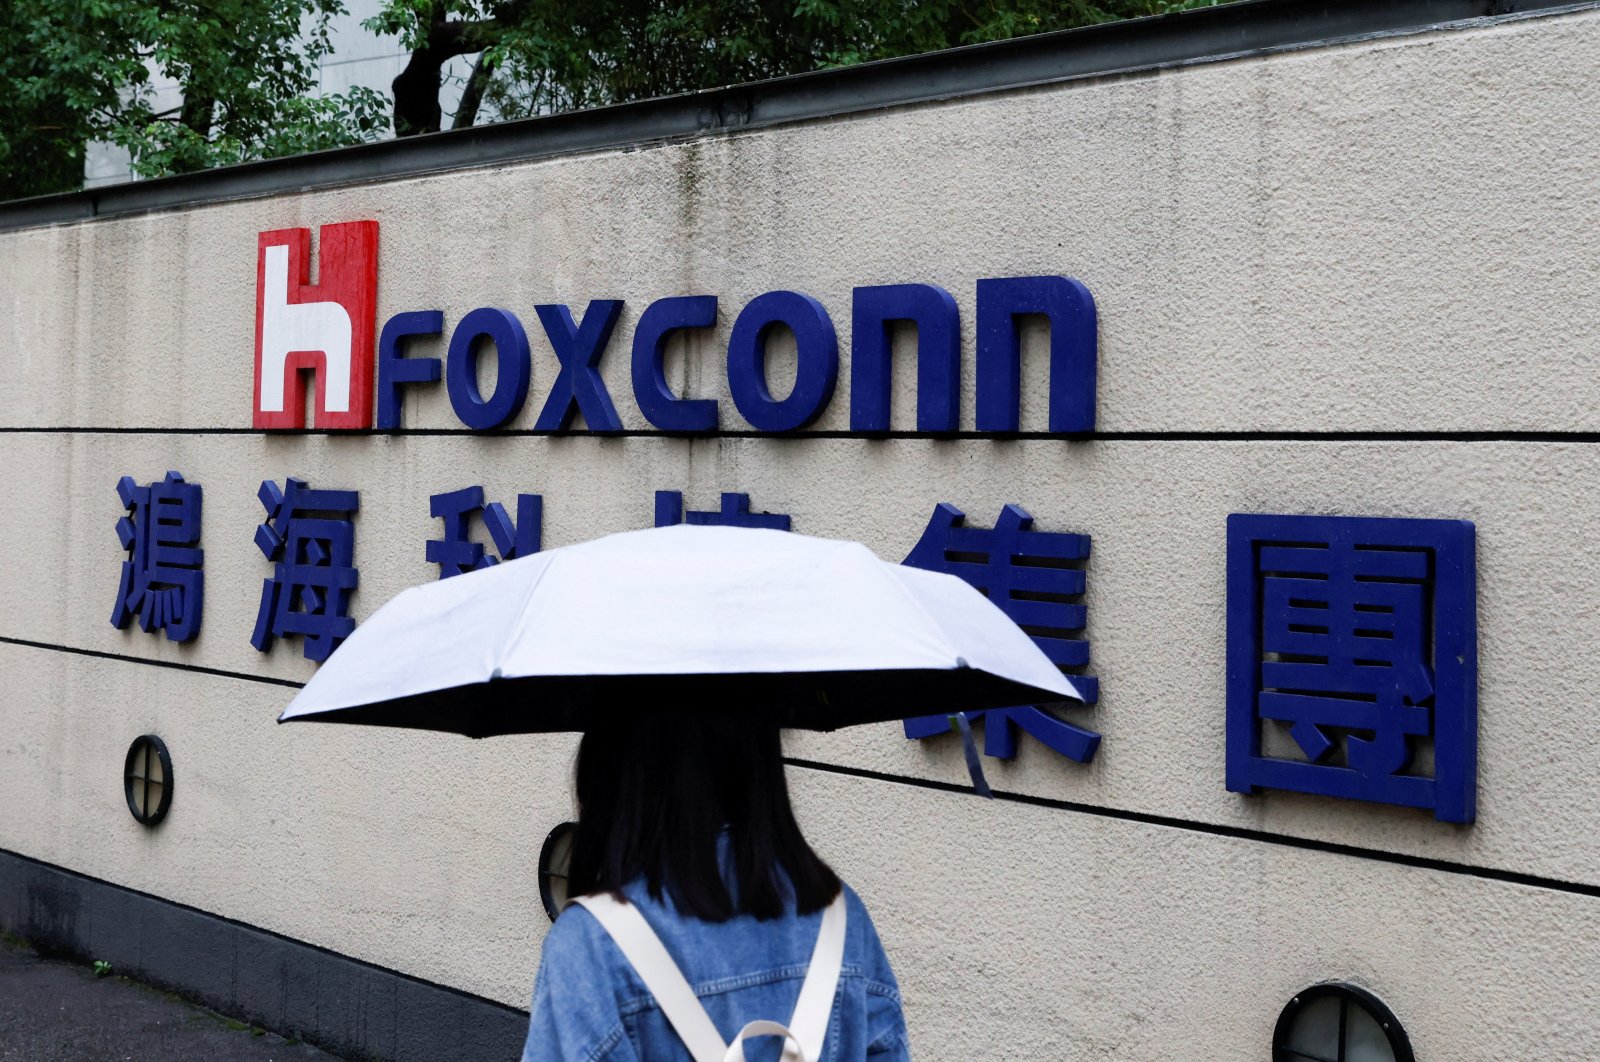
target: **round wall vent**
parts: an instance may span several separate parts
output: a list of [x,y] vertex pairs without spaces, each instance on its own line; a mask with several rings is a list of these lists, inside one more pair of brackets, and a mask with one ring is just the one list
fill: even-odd
[[1328,982],[1309,987],[1294,997],[1281,1013],[1273,1035],[1273,1062],[1415,1062],[1408,1036],[1392,1012],[1376,996],[1357,986],[1341,982]]
[[572,822],[561,822],[549,833],[541,848],[538,867],[538,881],[541,901],[548,916],[553,922],[569,902],[568,880],[573,838],[576,824]]
[[173,786],[172,766],[167,748],[160,738],[147,734],[135,739],[127,753],[124,772],[124,789],[128,808],[135,819],[143,825],[154,826],[166,816],[171,802]]

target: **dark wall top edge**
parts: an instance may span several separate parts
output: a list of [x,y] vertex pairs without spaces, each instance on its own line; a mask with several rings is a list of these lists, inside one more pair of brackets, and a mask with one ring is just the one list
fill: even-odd
[[1594,8],[1597,0],[1245,0],[1236,4],[1013,39],[657,99],[363,145],[0,204],[0,231],[178,208],[249,197],[287,193],[627,146],[742,128],[753,128],[1108,74],[1131,72],[1407,32],[1478,19]]

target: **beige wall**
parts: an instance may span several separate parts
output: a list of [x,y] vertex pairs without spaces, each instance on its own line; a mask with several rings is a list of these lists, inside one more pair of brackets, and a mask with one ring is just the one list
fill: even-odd
[[[1045,529],[1091,533],[1089,629],[1103,701],[1077,717],[1106,736],[1088,768],[1029,744],[990,778],[1011,792],[1192,823],[1166,827],[801,769],[793,777],[808,830],[874,909],[902,979],[919,1058],[1258,1059],[1288,996],[1316,979],[1348,976],[1385,997],[1428,1059],[1593,1057],[1600,1038],[1586,988],[1600,981],[1600,903],[1593,896],[1205,832],[1230,827],[1600,887],[1600,753],[1586,737],[1600,579],[1591,544],[1600,456],[1584,441],[1206,439],[1202,432],[1599,432],[1595,240],[1600,231],[1600,14],[1584,12],[952,103],[694,142],[1,235],[0,426],[46,429],[5,434],[0,483],[0,637],[296,680],[312,670],[290,643],[263,657],[248,645],[266,564],[252,542],[263,477],[359,490],[357,616],[432,572],[427,495],[481,482],[492,498],[543,492],[547,546],[650,523],[654,489],[681,489],[696,509],[735,489],[809,533],[860,538],[891,559],[905,555],[940,500],[987,527],[1003,503],[1022,503]],[[568,813],[570,738],[466,739],[272,724],[287,688],[6,644],[0,846],[510,1003],[526,1001],[544,922],[532,881],[539,840]],[[723,325],[676,364],[686,392],[724,397],[724,427],[741,428],[717,361],[739,305],[770,287],[808,291],[832,311],[846,352],[852,285],[920,281],[944,284],[962,305],[969,428],[974,280],[1049,271],[1083,279],[1101,310],[1099,428],[1178,437],[1003,441],[258,436],[248,428],[257,231],[360,218],[381,221],[379,319],[401,310],[502,305],[520,313],[534,340],[534,387],[516,427],[530,427],[556,368],[531,306],[612,296],[629,300],[605,367],[620,414],[638,429],[625,357],[639,310],[660,295],[719,294]],[[1223,791],[1223,534],[1234,510],[1471,518],[1478,526],[1481,721],[1479,822],[1455,828],[1417,812],[1278,793],[1248,798]],[[205,632],[188,648],[107,624],[118,575],[116,478],[156,479],[170,467],[206,488]],[[795,756],[917,779],[965,777],[951,743],[908,743],[889,725],[791,741]],[[144,832],[121,807],[120,765],[129,740],[149,729],[168,740],[178,781],[170,819]],[[443,388],[410,392],[407,426],[456,429]],[[1043,428],[1043,376],[1026,385],[1022,427]],[[846,428],[849,372],[818,428]],[[895,426],[912,427],[911,374],[900,373]]]

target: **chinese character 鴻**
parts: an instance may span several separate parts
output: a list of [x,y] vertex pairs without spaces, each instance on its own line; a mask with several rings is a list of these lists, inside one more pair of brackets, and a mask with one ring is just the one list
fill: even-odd
[[179,473],[169,470],[164,480],[140,487],[130,476],[122,476],[117,485],[118,495],[129,514],[119,519],[115,528],[129,559],[124,560],[111,623],[124,630],[137,614],[142,630],[163,629],[171,642],[186,642],[199,632],[203,602],[203,552],[200,548],[202,493],[200,485],[187,483]]

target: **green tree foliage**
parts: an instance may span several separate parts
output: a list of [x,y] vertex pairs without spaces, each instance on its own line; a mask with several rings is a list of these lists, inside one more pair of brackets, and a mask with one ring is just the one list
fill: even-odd
[[57,71],[36,41],[47,35],[29,10],[30,0],[0,0],[0,31],[6,43],[0,50],[0,89],[7,101],[0,113],[0,198],[18,197],[71,188],[82,179],[82,147],[88,131],[76,112],[92,89],[85,84],[80,71],[68,68]]
[[[318,94],[318,62],[331,51],[328,18],[343,11],[341,0],[0,0],[0,95],[0,199],[75,188],[81,180],[85,144],[101,139],[129,150],[135,175],[154,176],[362,142],[388,132],[387,98],[361,87],[333,97]],[[511,118],[624,102],[1058,29],[1217,5],[1229,0],[538,0],[387,0],[368,28],[400,37],[412,58],[394,85],[393,126],[402,135],[440,129],[441,71],[453,57],[478,54],[452,125],[473,126],[482,114]],[[160,110],[153,85],[168,78],[182,86],[181,102]]]
[[1218,5],[1226,0],[821,0],[387,0],[381,14],[366,24],[376,31],[400,35],[413,56],[395,85],[395,129],[402,135],[442,128],[438,99],[442,66],[455,56],[480,53],[453,123],[456,128],[474,124],[486,99],[501,118],[513,118],[654,97],[1053,30]]
[[[0,29],[7,37],[0,59],[0,90],[9,105],[0,111],[0,198],[71,189],[81,184],[84,147],[89,140],[103,140],[128,149],[136,175],[153,176],[361,142],[388,131],[387,97],[364,88],[335,96],[318,96],[318,61],[329,52],[328,19],[343,10],[339,0],[0,0]],[[153,83],[164,77],[182,86],[181,102],[158,111]]]

